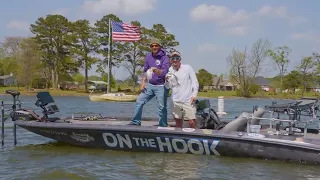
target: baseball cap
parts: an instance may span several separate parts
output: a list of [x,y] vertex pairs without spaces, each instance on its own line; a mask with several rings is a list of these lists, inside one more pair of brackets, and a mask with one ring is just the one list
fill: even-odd
[[171,57],[175,55],[178,56],[180,56],[181,58],[181,56],[180,52],[176,51],[172,51],[174,52],[171,52],[169,56]]
[[160,40],[155,38],[152,38],[150,41],[150,45],[155,44],[159,44],[157,45],[161,46]]

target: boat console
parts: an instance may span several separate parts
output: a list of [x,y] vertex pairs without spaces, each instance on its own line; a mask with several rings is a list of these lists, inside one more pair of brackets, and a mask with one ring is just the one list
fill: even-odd
[[203,99],[205,100],[197,100],[195,104],[197,109],[197,115],[201,117],[201,120],[198,120],[198,122],[200,126],[199,128],[202,129],[210,129],[219,130],[223,128],[227,123],[221,121],[218,115],[214,109],[212,107],[211,109],[210,101],[207,99]]
[[41,107],[43,110],[43,114],[44,116],[42,118],[43,121],[53,121],[58,120],[61,118],[55,117],[52,118],[48,117],[48,116],[55,113],[60,111],[52,97],[49,93],[50,92],[39,92],[36,97],[37,97],[37,100],[35,104],[37,107]]

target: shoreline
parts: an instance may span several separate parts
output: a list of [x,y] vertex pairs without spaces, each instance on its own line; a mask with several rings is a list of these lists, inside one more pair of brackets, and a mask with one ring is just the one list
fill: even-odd
[[[286,100],[296,100],[302,98],[294,98],[276,97],[272,97],[268,96],[264,97],[248,97],[250,98],[245,97],[231,96],[220,95],[215,97],[209,96],[201,96],[201,95],[197,97],[201,98],[216,99],[220,96],[223,96],[225,100],[226,99],[253,99],[257,100],[262,99],[267,99]],[[76,92],[74,94],[70,93],[71,94],[67,93],[60,92],[62,93],[56,92],[58,93],[53,93],[49,91],[53,97],[64,97],[68,96],[73,97],[89,97],[89,95],[101,95],[104,93],[86,93],[88,94]],[[31,92],[27,93],[19,91],[21,92],[20,96],[36,96],[36,93],[38,92]],[[0,96],[11,96],[8,94],[4,93],[0,93]],[[311,97],[317,98],[317,96],[313,96]],[[111,92],[114,93],[118,93],[116,92]],[[73,91],[68,91],[71,92]]]

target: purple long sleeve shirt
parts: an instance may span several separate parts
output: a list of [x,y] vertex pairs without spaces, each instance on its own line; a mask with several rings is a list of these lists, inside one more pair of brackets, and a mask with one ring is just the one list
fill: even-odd
[[158,53],[154,57],[151,52],[146,56],[144,66],[144,73],[146,73],[146,71],[152,67],[155,67],[162,70],[162,74],[158,76],[158,75],[154,73],[152,77],[149,81],[150,84],[155,85],[163,85],[165,82],[165,76],[167,73],[169,69],[170,65],[169,57],[167,56],[165,51],[162,49],[160,49]]

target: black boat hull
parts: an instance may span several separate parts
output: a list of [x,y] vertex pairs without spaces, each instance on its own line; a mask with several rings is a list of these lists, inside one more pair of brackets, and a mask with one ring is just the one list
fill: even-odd
[[253,137],[246,134],[241,135],[237,132],[226,134],[211,130],[203,129],[178,129],[171,127],[167,128],[149,127],[141,127],[117,125],[108,126],[87,124],[52,123],[38,122],[16,121],[15,124],[21,127],[36,134],[53,139],[57,141],[66,143],[77,146],[96,148],[102,148],[110,150],[127,151],[161,152],[172,153],[181,153],[224,156],[237,157],[246,157],[273,160],[293,161],[302,163],[315,164],[320,164],[320,145],[309,143],[290,140],[283,140],[275,138],[259,137]]

